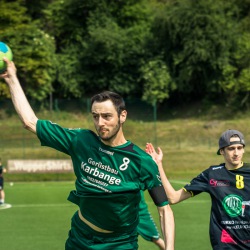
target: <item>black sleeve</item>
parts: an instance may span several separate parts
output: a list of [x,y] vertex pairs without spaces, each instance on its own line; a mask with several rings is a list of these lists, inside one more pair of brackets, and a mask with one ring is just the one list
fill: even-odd
[[163,186],[157,186],[159,187],[155,187],[149,190],[148,191],[150,195],[156,206],[163,206],[168,204],[168,200],[165,190]]
[[208,169],[207,169],[201,173],[196,177],[192,179],[190,183],[184,186],[184,189],[192,194],[192,196],[194,196],[200,194],[202,192],[208,192],[209,187],[208,182],[209,184],[209,172],[211,168],[211,167]]

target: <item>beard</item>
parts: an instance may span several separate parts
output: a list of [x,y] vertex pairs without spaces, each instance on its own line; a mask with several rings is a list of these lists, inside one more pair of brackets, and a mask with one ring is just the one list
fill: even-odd
[[98,134],[101,139],[106,142],[110,141],[117,136],[118,133],[121,127],[120,121],[118,121],[117,125],[111,130],[113,131],[108,130],[109,132],[110,133],[106,136],[103,136],[101,132],[96,128]]

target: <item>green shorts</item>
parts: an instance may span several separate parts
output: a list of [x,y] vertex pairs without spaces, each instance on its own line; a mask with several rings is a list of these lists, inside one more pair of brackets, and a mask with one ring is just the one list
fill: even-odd
[[71,228],[69,232],[68,238],[65,245],[65,250],[106,250],[110,249],[115,250],[138,250],[138,236],[136,228],[133,232],[123,233],[103,233],[97,232],[91,228],[87,225],[80,219],[77,211],[72,218],[71,224]]
[[160,235],[156,225],[150,213],[146,210],[142,212],[140,212],[140,219],[139,224],[137,228],[138,234],[142,236],[145,240],[150,241],[154,240],[152,239],[156,239],[156,240],[160,238]]

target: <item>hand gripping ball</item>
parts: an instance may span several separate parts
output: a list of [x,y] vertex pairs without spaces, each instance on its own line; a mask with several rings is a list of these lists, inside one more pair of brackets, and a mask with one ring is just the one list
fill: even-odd
[[0,42],[0,74],[4,72],[5,71],[7,66],[5,62],[3,61],[3,57],[5,57],[9,59],[10,60],[12,60],[13,56],[11,49],[6,44],[2,42]]

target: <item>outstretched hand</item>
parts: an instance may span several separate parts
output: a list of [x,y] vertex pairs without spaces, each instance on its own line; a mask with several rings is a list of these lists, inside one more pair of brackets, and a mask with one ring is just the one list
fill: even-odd
[[16,75],[16,68],[14,62],[9,60],[5,57],[3,59],[6,63],[7,64],[7,68],[6,71],[1,74],[0,73],[0,78],[2,78],[6,80],[7,82],[11,77]]
[[153,143],[147,143],[146,146],[145,150],[150,156],[151,154],[151,156],[156,163],[160,163],[162,161],[163,157],[163,153],[160,147],[157,148],[157,153],[153,145],[151,144]]

